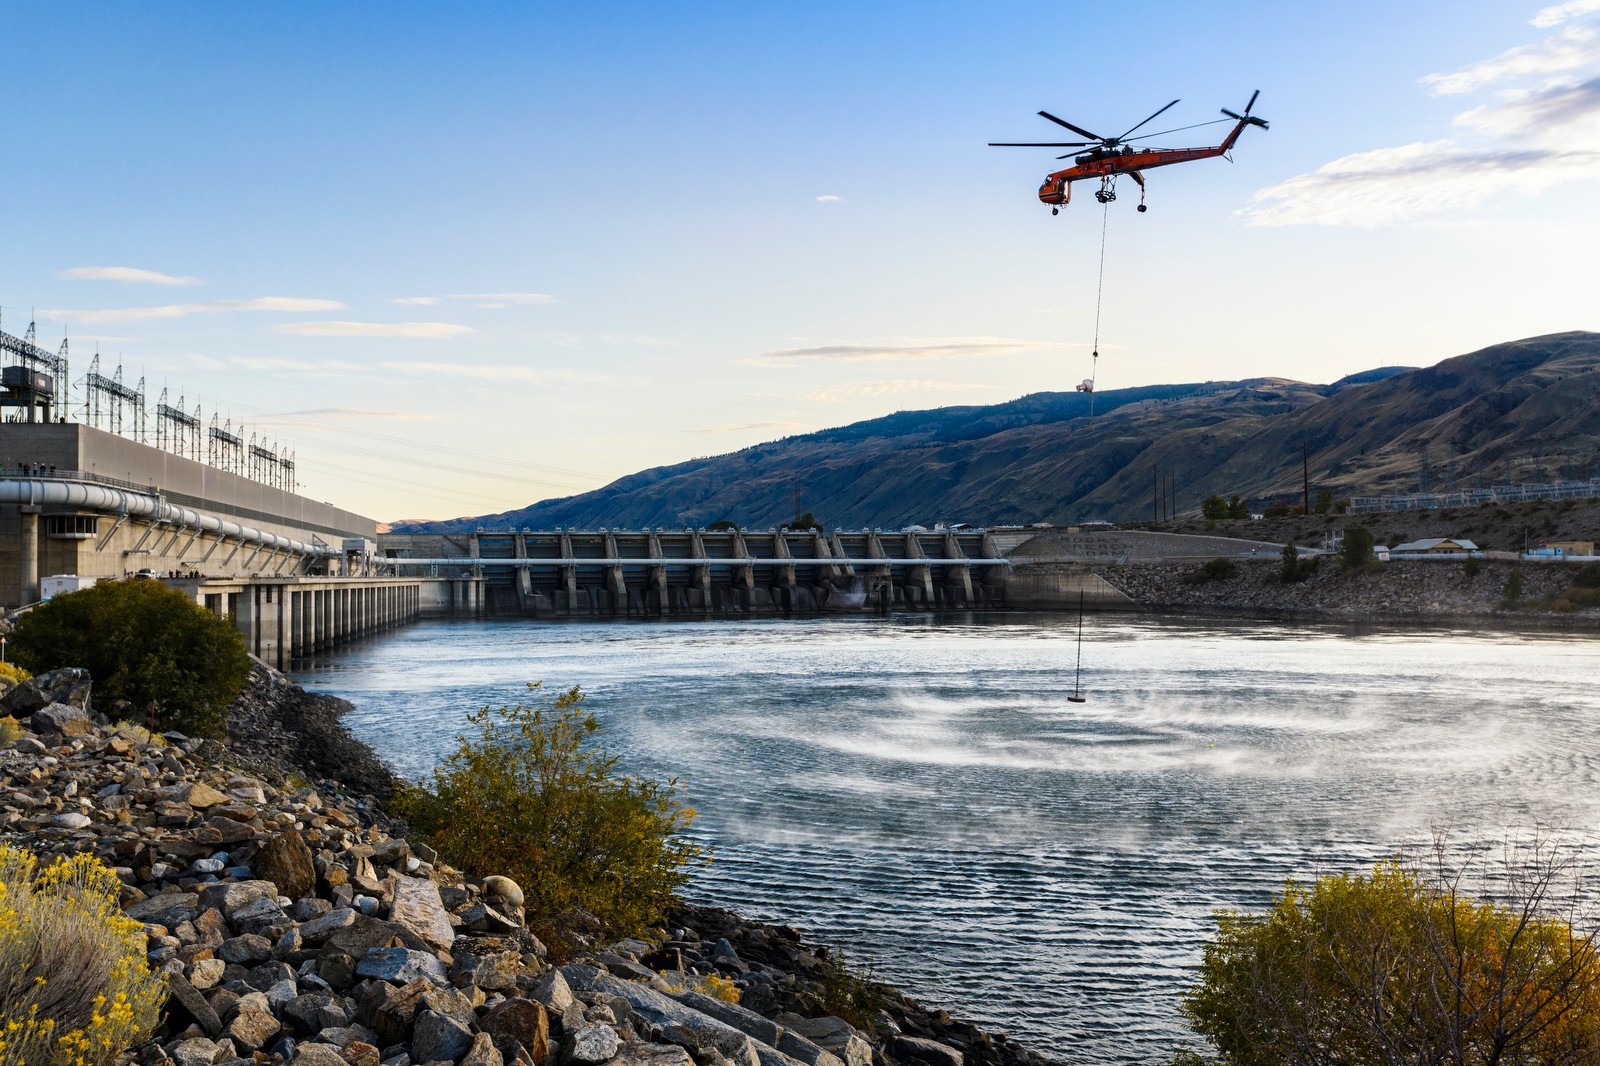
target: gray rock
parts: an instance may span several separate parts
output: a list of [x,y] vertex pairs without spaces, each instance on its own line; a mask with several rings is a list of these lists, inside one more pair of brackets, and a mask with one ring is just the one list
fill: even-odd
[[285,1006],[298,996],[297,983],[291,978],[285,978],[274,983],[265,991],[272,1012],[276,1015],[281,1015]]
[[898,1061],[926,1066],[964,1066],[964,1057],[962,1052],[950,1046],[933,1040],[902,1035],[894,1038],[889,1044],[889,1051]]
[[337,908],[324,915],[304,922],[300,927],[300,933],[304,943],[308,946],[318,946],[334,933],[354,924],[357,916],[355,910],[348,908]]
[[34,737],[24,736],[18,738],[12,745],[12,749],[29,755],[44,756],[49,750],[44,744]]
[[76,812],[70,812],[53,816],[50,820],[52,826],[72,830],[87,828],[93,821],[86,815]]
[[200,992],[180,974],[168,974],[168,986],[170,995],[167,1006],[170,1014],[179,1022],[186,1018],[198,1025],[208,1036],[215,1037],[222,1032],[223,1024],[215,1009]]
[[540,977],[529,994],[531,998],[541,1003],[552,1013],[562,1015],[576,1000],[561,970],[551,970]]
[[355,968],[358,975],[375,978],[399,984],[407,984],[420,979],[426,979],[440,985],[449,984],[449,975],[443,963],[436,957],[425,952],[402,948],[376,948],[368,951]]
[[125,915],[143,923],[164,925],[172,929],[184,921],[195,919],[198,908],[198,897],[192,893],[173,892],[159,894],[130,905],[124,911]]
[[265,937],[257,934],[247,934],[226,940],[215,950],[215,955],[226,962],[246,966],[251,966],[268,961],[272,956],[272,942]]
[[449,950],[455,939],[455,933],[440,897],[437,885],[429,880],[410,877],[398,877],[394,883],[389,922],[408,929],[428,945],[439,950]]
[[196,959],[192,965],[189,975],[189,979],[196,989],[206,990],[213,987],[220,982],[226,966],[226,961],[218,958]]
[[655,1044],[638,1041],[630,1041],[622,1044],[612,1066],[692,1066],[693,1061],[686,1050],[674,1045]]
[[238,931],[244,933],[257,933],[275,939],[285,933],[292,925],[292,921],[275,899],[264,896],[239,907],[229,915],[230,924]]
[[92,682],[88,670],[80,668],[63,668],[44,673],[11,689],[0,701],[0,709],[8,714],[27,715],[52,704],[63,704],[86,712],[91,709]]
[[410,1053],[414,1061],[425,1063],[439,1061],[457,1062],[472,1047],[473,1035],[467,1027],[449,1016],[430,1010],[419,1013],[413,1032]]
[[280,894],[275,883],[263,880],[225,881],[203,886],[199,891],[201,906],[215,907],[221,911],[230,920],[238,910],[262,898],[275,900]]
[[870,1066],[872,1059],[872,1047],[863,1034],[841,1018],[831,1016],[822,1018],[808,1019],[801,1018],[788,1023],[787,1027],[834,1055],[847,1066]]
[[781,1027],[762,1016],[739,1005],[725,1002],[692,990],[685,991],[673,994],[673,999],[701,1013],[733,1026],[760,1041],[777,1048],[783,1032]]
[[168,1053],[177,1066],[211,1066],[218,1054],[218,1047],[216,1043],[206,1038],[191,1038],[181,1042]]
[[338,996],[326,991],[316,991],[298,995],[285,1004],[280,1015],[291,1023],[296,1032],[304,1036],[314,1035],[325,1027],[323,1023],[323,1012],[339,1002]]
[[292,1062],[304,1066],[348,1066],[337,1048],[325,1043],[313,1042],[297,1044]]
[[345,1048],[354,1043],[371,1043],[376,1037],[372,1030],[360,1025],[350,1025],[343,1027],[330,1027],[322,1029],[318,1034],[318,1041]]
[[568,1034],[563,1044],[563,1056],[566,1061],[587,1066],[599,1066],[615,1057],[622,1043],[613,1027],[606,1024],[590,1024]]
[[[524,903],[524,893],[516,881],[502,875],[492,875],[484,878],[483,887],[485,894],[489,897],[503,902],[507,907],[521,908]],[[432,858],[425,860],[431,862],[436,861]]]
[[590,967],[569,964],[560,970],[572,987],[593,992],[604,992],[626,1000],[634,1013],[650,1025],[674,1032],[700,1050],[714,1050],[740,1066],[754,1066],[768,1061],[769,1054],[780,1060],[788,1058],[771,1048],[761,1045],[746,1033],[726,1023],[695,1010],[648,986],[625,981]]
[[93,725],[87,713],[78,708],[58,703],[54,703],[34,711],[31,721],[31,729],[42,736],[79,736],[91,731]]

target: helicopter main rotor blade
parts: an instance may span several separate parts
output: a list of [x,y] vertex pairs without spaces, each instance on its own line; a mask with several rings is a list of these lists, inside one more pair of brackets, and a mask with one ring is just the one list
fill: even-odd
[[1258,89],[1253,94],[1245,109],[1245,114],[1248,115],[1252,110],[1254,104],[1259,96],[1260,90]]
[[1098,142],[1066,142],[1056,143],[1034,142],[989,142],[988,146],[997,147],[1045,147],[1049,148],[1060,147],[1081,147]]
[[1143,141],[1167,135],[1173,133],[1179,132],[1223,122],[1223,118],[1181,127],[1146,135],[1140,139]]
[[1244,116],[1225,108],[1224,109],[1220,109],[1224,115],[1236,120],[1243,121],[1245,117]]
[[1045,111],[1041,110],[1037,114],[1080,135],[1088,138],[1097,143],[1106,140],[1098,135],[1064,120]]
[[1155,118],[1165,111],[1176,105],[1180,101],[1175,99],[1149,116],[1145,119],[1131,128],[1116,140],[1120,141],[1124,140],[1135,131]]

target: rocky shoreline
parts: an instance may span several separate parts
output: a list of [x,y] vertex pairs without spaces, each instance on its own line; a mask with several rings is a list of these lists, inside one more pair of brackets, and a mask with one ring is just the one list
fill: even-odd
[[[1580,608],[1565,613],[1542,608],[1545,600],[1558,598],[1572,583],[1578,567],[1564,564],[1520,564],[1490,560],[1479,561],[1477,573],[1470,573],[1463,561],[1394,561],[1357,574],[1342,574],[1336,558],[1326,558],[1301,582],[1281,583],[1279,559],[1236,560],[1234,576],[1195,584],[1190,579],[1202,562],[1129,564],[1099,568],[1095,572],[1147,610],[1177,613],[1218,614],[1314,621],[1426,623],[1436,625],[1478,625],[1509,629],[1600,629],[1600,608]],[[1506,608],[1502,599],[1511,570],[1520,569],[1524,586],[1518,608]]]
[[171,993],[157,1039],[122,1056],[143,1066],[234,1066],[294,1062],[325,1066],[859,1066],[1036,1066],[1046,1059],[874,982],[864,981],[791,928],[749,921],[724,910],[681,903],[669,914],[663,940],[590,945],[578,956],[558,960],[524,927],[520,886],[502,876],[469,877],[449,867],[384,809],[397,781],[379,758],[340,724],[345,701],[305,691],[260,664],[232,709],[227,741],[202,740],[107,723],[96,715],[88,675],[78,670],[53,671],[0,696],[0,714],[15,715],[23,732],[0,756],[0,838],[46,856],[91,852],[118,872],[124,912],[145,925],[151,965],[167,972]]

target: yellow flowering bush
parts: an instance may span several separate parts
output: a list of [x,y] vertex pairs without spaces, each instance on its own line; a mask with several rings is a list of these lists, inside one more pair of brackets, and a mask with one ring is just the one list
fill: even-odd
[[7,747],[14,743],[20,736],[20,726],[14,717],[8,715],[0,718],[0,747]]
[[8,688],[32,680],[33,675],[15,664],[10,662],[0,662],[0,682],[10,682],[2,687]]
[[40,872],[34,854],[0,842],[0,1066],[108,1066],[120,1051],[149,1039],[157,1026],[166,991],[165,975],[148,970],[142,925],[120,913],[117,875],[90,854],[60,859]]

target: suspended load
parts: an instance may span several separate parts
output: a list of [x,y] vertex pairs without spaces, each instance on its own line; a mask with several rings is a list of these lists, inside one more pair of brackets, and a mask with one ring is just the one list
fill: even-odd
[[1095,384],[1093,379],[1085,379],[1075,387],[1075,391],[1086,393],[1093,393],[1095,390]]

